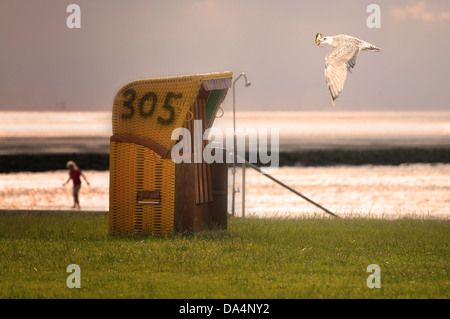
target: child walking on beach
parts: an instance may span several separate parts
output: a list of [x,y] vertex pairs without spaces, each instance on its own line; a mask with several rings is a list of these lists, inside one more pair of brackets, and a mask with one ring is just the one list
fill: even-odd
[[69,161],[68,163],[67,161],[67,167],[69,170],[69,177],[67,181],[63,183],[63,187],[64,186],[72,179],[73,183],[73,188],[74,206],[71,208],[76,208],[80,209],[79,197],[79,193],[81,186],[81,181],[80,177],[82,177],[86,181],[87,185],[90,185],[86,178],[82,172],[73,161]]

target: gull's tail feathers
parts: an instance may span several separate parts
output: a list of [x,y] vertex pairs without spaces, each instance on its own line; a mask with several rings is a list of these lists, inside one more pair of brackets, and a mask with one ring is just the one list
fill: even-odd
[[368,43],[364,43],[364,47],[363,45],[362,50],[374,52],[380,52],[381,50],[381,48],[375,46],[375,45]]

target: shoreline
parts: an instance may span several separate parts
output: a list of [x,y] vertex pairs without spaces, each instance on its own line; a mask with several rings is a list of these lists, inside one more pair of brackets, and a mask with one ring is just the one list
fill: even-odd
[[[399,165],[420,163],[425,164],[446,164],[450,163],[450,147],[392,147],[390,148],[355,148],[323,149],[310,149],[279,152],[279,166],[302,166],[307,167],[347,165],[357,166],[364,165]],[[22,154],[6,154],[0,155],[0,173],[27,172],[40,172],[60,170],[65,170],[67,161],[72,160],[85,170],[93,170],[102,171],[109,170],[109,153],[85,153],[72,152],[68,153],[44,153]],[[258,157],[258,166],[263,166]]]
[[[109,210],[97,210],[87,209],[85,210],[41,208],[35,209],[18,209],[11,208],[7,209],[0,209],[0,216],[16,215],[49,216],[109,216]],[[424,220],[449,221],[449,216],[445,215],[440,215],[436,216],[425,213],[419,214],[419,213],[400,215],[396,215],[386,214],[388,215],[357,213],[352,213],[350,214],[341,214],[338,218],[346,220],[383,220],[387,221],[404,220]],[[300,215],[291,215],[281,216],[277,215],[271,216],[259,216],[255,214],[250,214],[244,218],[239,216],[233,217],[231,213],[227,213],[227,218],[240,218],[252,220],[323,220],[334,219],[331,216],[320,213],[307,213]]]

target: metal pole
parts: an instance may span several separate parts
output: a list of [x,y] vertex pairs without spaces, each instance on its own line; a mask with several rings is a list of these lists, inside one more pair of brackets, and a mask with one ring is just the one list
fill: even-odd
[[236,130],[235,105],[235,84],[243,75],[246,81],[245,86],[249,86],[251,84],[250,83],[247,79],[246,75],[243,71],[233,82],[233,145],[234,143],[233,148],[234,152],[233,156],[232,181],[232,216],[235,216],[235,179],[236,170],[237,154],[237,145]]
[[242,165],[242,216],[244,219],[245,215],[245,174],[246,164],[245,161]]
[[263,173],[259,167],[252,164],[246,161],[246,164],[252,168],[256,170],[270,179],[289,190],[297,195],[301,197],[310,203],[321,209],[327,213],[335,217],[340,218],[340,217],[335,214],[331,212],[327,209],[315,202],[303,195],[271,176],[271,175]]
[[235,183],[236,163],[237,159],[236,158],[236,154],[237,149],[236,144],[236,129],[235,108],[235,84],[237,80],[239,77],[233,82],[233,157],[232,178],[232,216],[235,216]]

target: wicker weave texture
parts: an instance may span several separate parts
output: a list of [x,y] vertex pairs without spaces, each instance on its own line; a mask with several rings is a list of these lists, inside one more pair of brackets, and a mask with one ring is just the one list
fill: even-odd
[[[171,234],[173,230],[173,219],[175,188],[175,163],[169,159],[163,159],[157,154],[148,148],[131,143],[124,143],[110,142],[110,169],[111,173],[110,184],[110,200],[109,229],[111,234],[149,234],[156,235]],[[143,204],[137,202],[137,193],[144,190],[160,192],[160,204]]]

